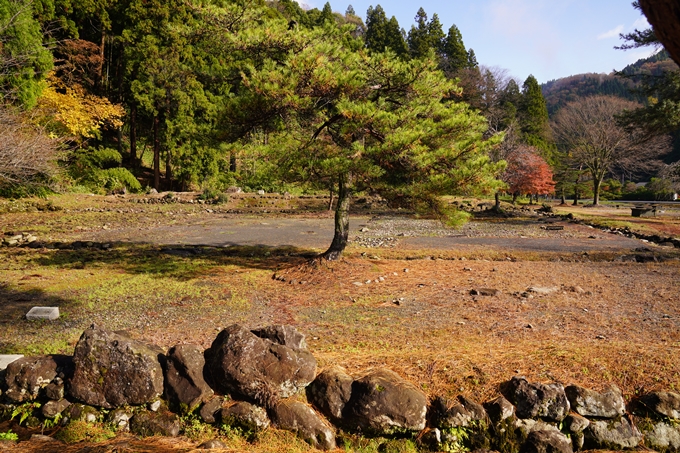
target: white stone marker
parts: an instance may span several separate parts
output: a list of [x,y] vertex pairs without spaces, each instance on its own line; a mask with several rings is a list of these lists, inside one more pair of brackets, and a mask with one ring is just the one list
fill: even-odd
[[59,316],[59,307],[33,307],[26,315],[26,320],[56,320]]
[[20,354],[9,354],[7,355],[0,355],[0,371],[6,369],[9,364],[19,359],[24,357],[24,355]]

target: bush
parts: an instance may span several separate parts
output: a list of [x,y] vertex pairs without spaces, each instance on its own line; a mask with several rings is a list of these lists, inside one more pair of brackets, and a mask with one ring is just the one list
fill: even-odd
[[135,191],[141,191],[141,184],[130,171],[120,166],[123,158],[117,150],[109,148],[88,148],[84,150],[78,150],[73,153],[67,170],[77,185],[83,186],[94,192],[107,191],[120,191],[124,190]]

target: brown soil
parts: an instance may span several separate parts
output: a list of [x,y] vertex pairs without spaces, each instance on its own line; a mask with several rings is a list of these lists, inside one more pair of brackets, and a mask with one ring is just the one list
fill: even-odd
[[[123,241],[108,251],[0,248],[4,263],[0,268],[0,328],[8,335],[0,339],[1,352],[30,350],[31,345],[59,338],[71,348],[81,331],[94,320],[105,328],[130,330],[135,336],[168,348],[178,343],[197,343],[207,348],[219,330],[236,321],[250,327],[276,323],[292,324],[305,333],[320,367],[338,363],[357,376],[373,367],[389,367],[417,384],[430,395],[467,395],[481,401],[496,395],[499,383],[518,373],[536,381],[574,383],[597,390],[612,382],[629,398],[654,389],[680,391],[680,300],[677,279],[680,269],[675,250],[566,222],[558,222],[564,230],[547,230],[547,219],[530,218],[473,222],[458,230],[445,229],[433,221],[390,215],[373,216],[367,213],[353,218],[353,243],[339,262],[309,264],[308,257],[326,247],[331,218],[322,211],[298,215],[208,213],[203,207],[171,205],[130,213],[127,202],[96,201],[108,211],[86,211],[81,200],[59,212],[23,212],[1,217],[0,231],[34,230],[53,241]],[[89,293],[107,300],[84,282],[115,277],[124,282],[155,272],[172,284],[193,285],[191,294],[174,299],[151,293],[142,299],[111,301],[105,310],[82,302]],[[40,303],[61,305],[66,318],[53,324],[36,326],[20,318],[27,308]],[[678,220],[668,219],[658,228],[657,220],[640,220],[670,234]],[[498,289],[497,296],[473,296],[471,290],[482,288]],[[530,287],[552,288],[548,295],[527,292]],[[649,263],[634,262],[626,258],[637,254],[649,258]]]

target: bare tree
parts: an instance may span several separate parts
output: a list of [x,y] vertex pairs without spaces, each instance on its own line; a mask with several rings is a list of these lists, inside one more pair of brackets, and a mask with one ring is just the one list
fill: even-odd
[[552,125],[556,140],[558,145],[575,165],[581,165],[590,173],[593,181],[594,205],[599,204],[600,186],[604,178],[608,174],[623,170],[627,171],[649,169],[660,162],[658,158],[669,151],[669,140],[663,136],[642,141],[641,135],[626,131],[617,124],[616,116],[626,110],[630,110],[640,107],[636,103],[612,96],[592,96],[568,104],[558,112]]
[[0,105],[0,189],[15,185],[29,185],[43,180],[54,173],[58,150],[58,141],[47,136],[42,130],[22,120],[22,118],[7,107]]

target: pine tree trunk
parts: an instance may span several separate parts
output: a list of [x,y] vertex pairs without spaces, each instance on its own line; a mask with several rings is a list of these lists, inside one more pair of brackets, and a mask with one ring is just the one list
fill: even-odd
[[574,192],[574,198],[573,205],[576,206],[579,204],[579,194],[577,189],[575,187]]
[[512,204],[515,205],[517,200],[518,194],[518,192],[517,194],[516,192],[512,194]]
[[229,164],[229,171],[233,173],[237,172],[237,164],[236,153],[232,151],[231,153],[230,151]]
[[168,150],[166,154],[165,168],[166,166],[165,175],[165,179],[167,190],[172,190],[172,174],[171,157],[171,153],[169,149]]
[[159,120],[158,116],[154,116],[153,121],[153,150],[154,154],[153,158],[154,184],[154,189],[159,190],[160,184],[160,148],[159,125]]
[[335,212],[335,231],[333,240],[328,250],[321,255],[322,258],[330,261],[339,259],[347,245],[349,233],[349,209],[351,197],[351,177],[348,173],[339,177],[339,184],[337,200],[337,204]]
[[495,195],[495,199],[494,210],[498,212],[499,211],[501,210],[500,195],[501,194],[497,191],[496,190],[494,197]]
[[137,120],[136,116],[137,112],[136,105],[132,104],[130,112],[130,163],[133,168],[139,168],[139,162],[137,156]]
[[330,198],[329,202],[328,209],[330,212],[333,208],[334,194],[334,185],[331,183],[329,186],[329,190]]

